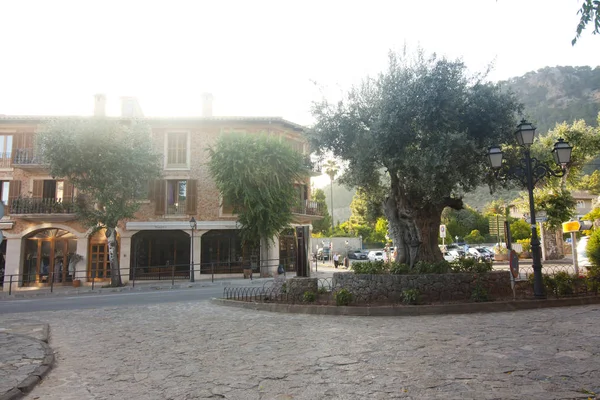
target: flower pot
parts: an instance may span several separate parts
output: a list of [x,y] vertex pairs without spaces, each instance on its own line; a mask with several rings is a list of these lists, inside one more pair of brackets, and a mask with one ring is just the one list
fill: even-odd
[[497,261],[507,261],[509,259],[508,254],[503,254],[499,253],[494,255],[494,260]]
[[77,287],[76,288],[81,286],[81,280],[77,279],[75,280],[73,280],[73,287]]

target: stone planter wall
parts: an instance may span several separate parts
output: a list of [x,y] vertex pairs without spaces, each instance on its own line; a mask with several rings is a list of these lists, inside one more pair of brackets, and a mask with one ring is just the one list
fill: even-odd
[[306,291],[314,292],[315,296],[318,292],[318,278],[298,277],[294,277],[286,281],[286,292],[288,296],[294,299],[301,299]]
[[334,273],[333,278],[334,291],[344,288],[351,292],[358,301],[376,301],[396,302],[401,301],[403,291],[409,289],[415,289],[419,291],[421,301],[426,303],[431,302],[461,300],[470,300],[478,281],[487,291],[490,296],[499,298],[512,296],[510,280],[510,273],[506,271],[495,271],[483,274],[463,273],[412,275],[367,275],[348,273]]

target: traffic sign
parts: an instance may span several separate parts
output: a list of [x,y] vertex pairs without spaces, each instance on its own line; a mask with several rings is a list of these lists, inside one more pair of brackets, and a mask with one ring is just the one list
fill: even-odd
[[570,221],[562,224],[563,232],[566,233],[572,232],[576,232],[580,230],[580,225],[579,221]]
[[446,236],[446,225],[440,225],[440,236],[441,238],[445,238]]
[[519,275],[519,259],[518,255],[515,250],[511,250],[510,253],[509,262],[510,270],[512,274],[513,278],[517,278]]

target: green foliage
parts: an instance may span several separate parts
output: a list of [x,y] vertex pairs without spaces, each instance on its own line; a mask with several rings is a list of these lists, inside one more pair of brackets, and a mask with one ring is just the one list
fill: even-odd
[[356,274],[384,274],[389,272],[387,264],[382,261],[365,261],[363,262],[356,262],[352,263],[351,268]]
[[238,216],[242,241],[257,244],[262,239],[271,239],[292,222],[292,209],[297,203],[298,197],[293,183],[306,177],[302,155],[298,152],[277,140],[258,136],[245,135],[241,136],[221,136],[214,146],[207,149],[210,156],[209,167],[210,173],[223,197],[229,200]]
[[[568,221],[573,217],[576,203],[569,191],[560,187],[544,187],[534,189],[534,201],[536,210],[544,210],[547,214],[547,221],[543,224],[550,229],[556,229],[561,227],[563,222]],[[529,200],[527,192],[522,192],[521,197],[513,202],[519,210],[529,210]]]
[[517,241],[530,238],[531,236],[531,227],[529,223],[522,219],[518,219],[510,224],[510,228],[511,236],[514,241]]
[[322,295],[327,293],[328,292],[326,287],[322,286],[318,288],[318,294]]
[[284,282],[281,287],[280,292],[283,294],[287,293],[287,284]]
[[326,199],[325,192],[321,189],[316,189],[312,191],[311,196],[312,200],[318,203],[319,206],[323,212],[324,218],[315,220],[312,222],[313,228],[313,234],[324,234],[330,232],[331,226],[331,216],[328,209]]
[[315,302],[316,298],[316,296],[314,292],[310,291],[305,291],[303,295],[303,302],[310,303]]
[[593,232],[588,241],[586,249],[587,255],[590,261],[595,267],[600,268],[600,230],[597,229]]
[[392,264],[391,262],[390,268],[389,270],[390,274],[401,275],[406,275],[411,273],[412,271],[410,267],[406,264],[397,262],[393,262]]
[[458,236],[466,239],[473,230],[477,230],[482,238],[474,237],[475,241],[481,239],[481,242],[470,242],[473,243],[480,243],[484,241],[483,236],[489,234],[489,224],[487,218],[477,211],[467,206],[461,210],[455,210],[449,207],[447,207],[443,210],[441,219],[442,223],[446,225],[448,234],[446,238],[451,237]]
[[481,234],[479,230],[472,230],[469,235],[465,236],[465,240],[467,243],[474,244],[483,243],[485,239]]
[[596,195],[600,195],[600,170],[595,170],[592,174],[588,174],[581,176],[579,182],[576,182],[575,187],[576,189],[585,190],[589,191],[592,194]]
[[[346,184],[363,188],[369,192],[381,189],[387,194],[386,215],[402,215],[409,226],[419,230],[425,226],[424,219],[438,218],[445,206],[462,207],[459,192],[469,191],[483,182],[492,182],[492,174],[486,175],[487,167],[486,149],[492,144],[511,140],[515,125],[515,115],[520,108],[515,98],[482,78],[469,75],[463,61],[427,56],[420,50],[412,59],[404,54],[390,54],[388,69],[373,79],[365,79],[362,84],[351,89],[341,101],[329,102],[325,100],[314,104],[312,111],[316,121],[311,133],[314,148],[332,152],[334,156],[347,162],[344,176],[340,179]],[[422,232],[422,236],[411,238],[416,233],[407,231],[399,221],[391,221],[390,231],[401,250],[410,241],[422,238],[421,245],[432,250],[419,252],[424,257],[442,258],[437,246],[437,238]],[[401,252],[398,256],[406,258],[411,255]],[[417,260],[413,258],[405,261],[412,265]]]
[[576,35],[574,39],[573,37],[572,43],[573,47],[575,45],[581,34],[588,24],[593,23],[593,34],[600,34],[600,1],[596,0],[583,0],[582,6],[578,13],[581,17],[576,29]]
[[[152,150],[151,132],[148,126],[138,122],[127,124],[118,121],[103,119],[74,119],[54,121],[42,126],[36,138],[42,157],[50,166],[49,175],[67,179],[86,197],[77,201],[76,208],[80,221],[89,227],[103,226],[109,228],[116,228],[119,221],[129,218],[133,218],[140,205],[139,193],[147,191],[148,182],[159,177],[161,172],[160,156]],[[94,203],[102,206],[94,208]]]
[[421,261],[417,262],[412,270],[412,273],[417,274],[443,274],[452,272],[452,267],[450,263],[444,260],[432,262]]
[[334,299],[336,303],[337,306],[347,306],[352,302],[353,296],[351,292],[350,292],[346,289],[341,289],[334,293]]
[[419,304],[420,300],[420,294],[418,290],[416,289],[407,289],[402,292],[402,301],[404,304],[411,305],[415,305]]
[[462,258],[457,260],[452,263],[452,271],[455,272],[485,273],[491,272],[493,270],[493,266],[491,261],[479,260],[472,258]]
[[573,289],[574,277],[565,271],[560,271],[554,275],[553,279],[555,284],[555,293],[559,296],[569,295],[573,294],[574,290]]

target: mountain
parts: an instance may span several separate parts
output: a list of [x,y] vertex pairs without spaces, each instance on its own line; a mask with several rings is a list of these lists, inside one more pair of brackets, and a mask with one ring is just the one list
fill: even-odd
[[598,114],[600,110],[600,67],[592,68],[588,66],[580,67],[558,66],[556,67],[546,67],[536,71],[529,72],[522,76],[513,78],[500,82],[502,86],[515,92],[525,107],[524,113],[538,128],[538,133],[542,134],[554,128],[556,123],[569,122],[583,118],[588,125],[596,125]]

